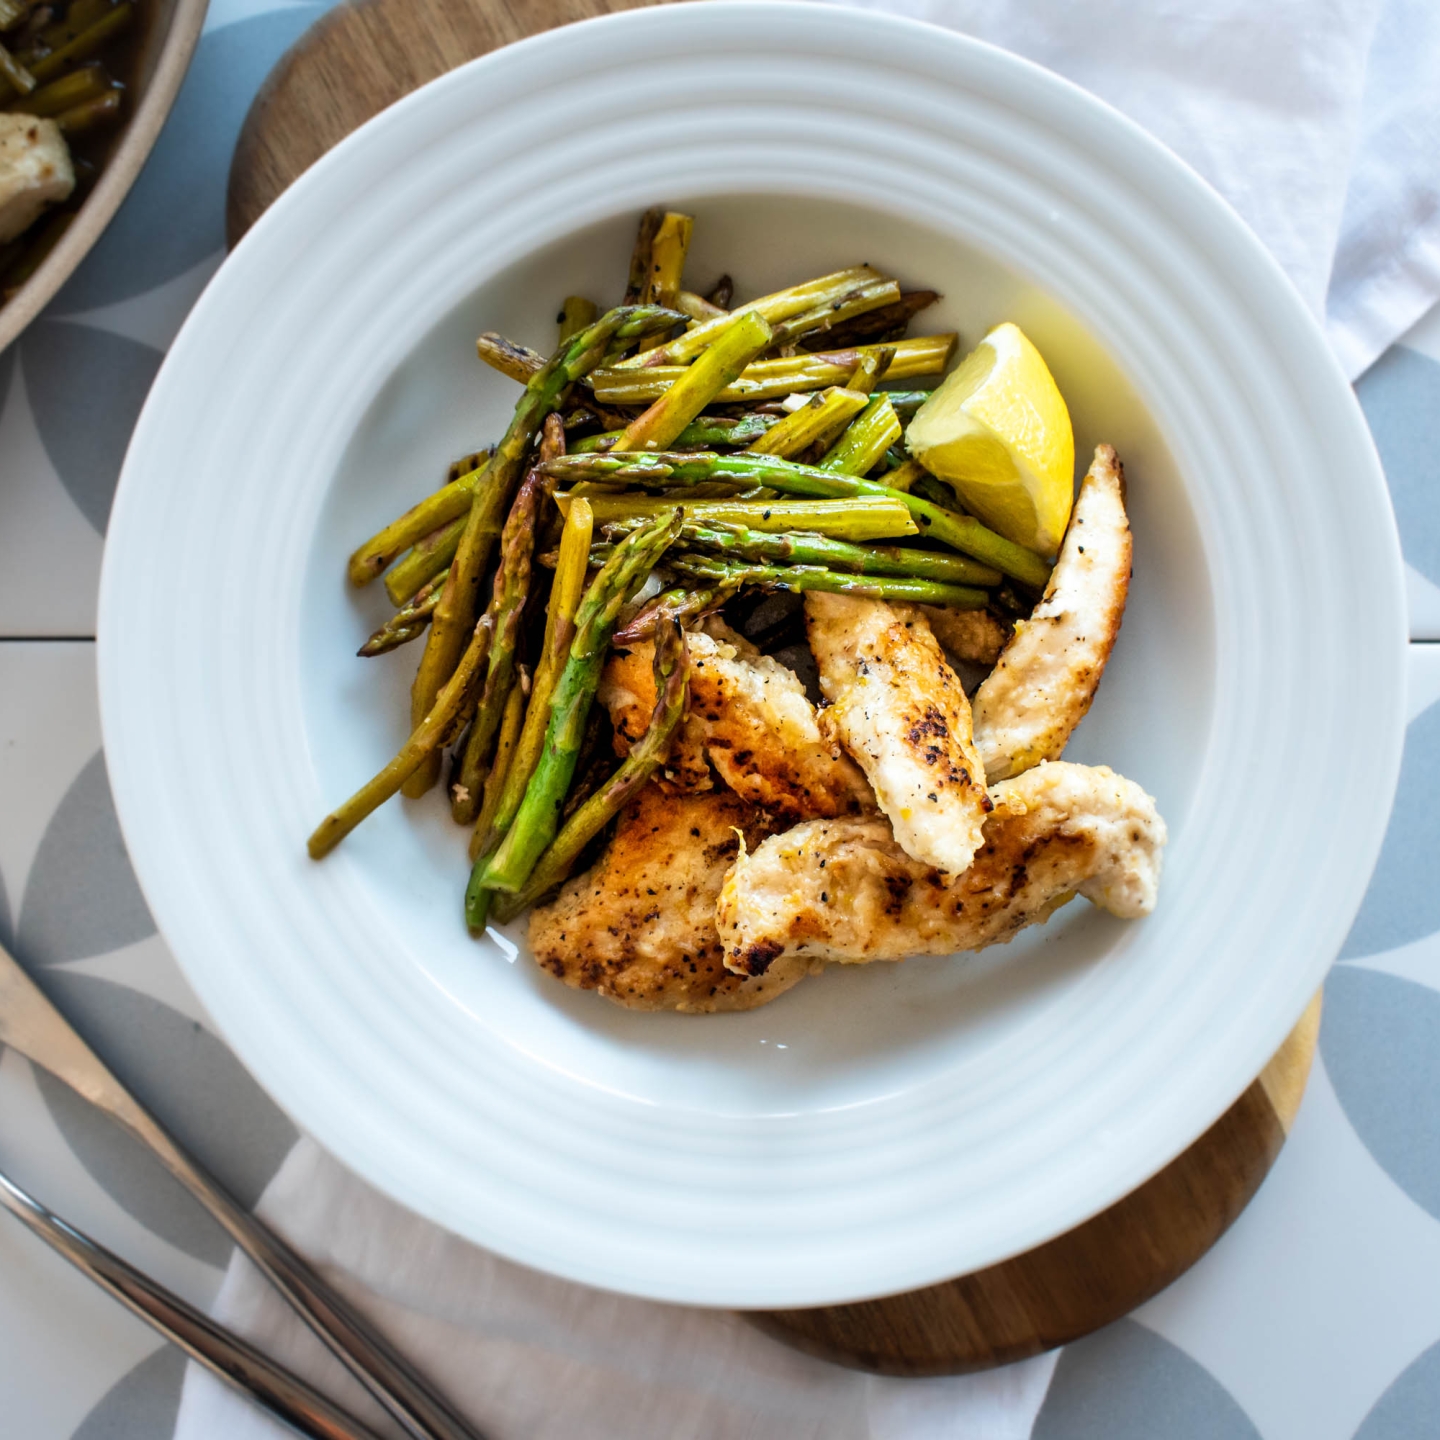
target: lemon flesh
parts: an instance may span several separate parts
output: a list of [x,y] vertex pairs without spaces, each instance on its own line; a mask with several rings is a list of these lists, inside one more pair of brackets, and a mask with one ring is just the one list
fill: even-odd
[[1016,324],[1005,322],[992,331],[916,412],[905,435],[909,452],[934,475],[948,483],[966,509],[999,534],[1050,559],[1057,553],[1068,523],[1074,492],[1074,437],[1068,409],[1043,358]]

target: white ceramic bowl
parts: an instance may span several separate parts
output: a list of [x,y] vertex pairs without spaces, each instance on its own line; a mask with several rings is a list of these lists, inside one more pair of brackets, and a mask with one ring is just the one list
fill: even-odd
[[[100,674],[106,746],[119,812],[145,893],[188,978],[241,1058],[296,1120],[359,1174],[422,1214],[511,1258],[585,1282],[669,1300],[750,1307],[822,1304],[913,1287],[994,1262],[1076,1225],[1142,1182],[1202,1132],[1255,1076],[1316,989],[1355,912],[1382,837],[1400,756],[1403,625],[1398,547],[1380,471],[1357,406],[1303,305],[1241,222],[1173,156],[1101,103],[1034,66],[952,34],[879,16],[804,6],[707,4],[645,10],[551,33],[478,61],[401,102],[342,144],[281,198],[225,264],[172,349],[136,431],[112,518],[101,596]],[[366,663],[352,653],[386,608],[380,593],[347,590],[343,561],[354,543],[433,484],[448,459],[498,435],[516,392],[474,359],[473,336],[488,327],[545,348],[564,293],[616,298],[638,210],[660,200],[697,214],[691,275],[702,284],[727,267],[747,294],[861,259],[946,293],[938,315],[972,343],[1000,318],[1015,318],[1045,352],[1073,409],[1081,448],[1110,439],[1127,463],[1137,540],[1136,585],[1112,669],[1071,756],[1111,763],[1157,795],[1173,836],[1157,913],[1127,926],[1076,902],[1045,928],[981,957],[829,972],[756,1014],[703,1018],[637,1015],[560,986],[505,943],[471,944],[461,928],[464,845],[438,800],[388,806],[321,866],[305,858],[306,833],[402,740],[413,651]]]

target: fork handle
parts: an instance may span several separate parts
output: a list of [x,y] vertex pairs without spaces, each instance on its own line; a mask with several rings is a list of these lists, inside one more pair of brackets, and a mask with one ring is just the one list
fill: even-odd
[[375,1432],[338,1407],[304,1381],[140,1271],[78,1231],[0,1174],[0,1204],[107,1292],[212,1373],[310,1440],[380,1440]]

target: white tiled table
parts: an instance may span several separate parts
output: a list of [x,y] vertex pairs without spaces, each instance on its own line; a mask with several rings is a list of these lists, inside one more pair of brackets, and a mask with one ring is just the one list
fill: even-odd
[[[1035,1433],[1041,1440],[1413,1440],[1440,1434],[1440,642],[1440,438],[1440,313],[1419,325],[1358,386],[1388,466],[1410,569],[1412,725],[1398,808],[1372,891],[1328,988],[1320,1057],[1294,1133],[1260,1195],[1208,1258],[1140,1312],[1066,1353]],[[217,0],[182,100],[140,185],[96,253],[42,321],[0,360],[0,934],[120,1070],[243,1199],[255,1200],[295,1134],[215,1037],[152,927],[122,849],[100,755],[91,636],[104,522],[126,436],[162,352],[222,256],[223,180],[235,134],[255,87],[278,55],[326,5]],[[0,1217],[0,1435],[35,1440],[155,1440],[171,1433],[182,1371],[177,1355],[14,1224]],[[0,1052],[0,1165],[70,1218],[199,1304],[214,1296],[229,1248],[161,1174],[13,1052]]]

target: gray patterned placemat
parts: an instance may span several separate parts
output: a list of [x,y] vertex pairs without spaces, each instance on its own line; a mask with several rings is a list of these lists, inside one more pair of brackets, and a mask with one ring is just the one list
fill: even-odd
[[[1037,1440],[1412,1440],[1440,1434],[1440,647],[1440,576],[1440,317],[1431,318],[1381,360],[1357,387],[1387,468],[1405,549],[1412,606],[1411,719],[1397,807],[1367,898],[1328,984],[1317,1069],[1290,1141],[1260,1195],[1212,1254],[1159,1298],[1064,1354],[1036,1430]],[[279,55],[328,6],[272,0],[217,0],[181,98],[151,161],[111,229],[49,310],[0,361],[0,934],[127,1081],[247,1204],[255,1201],[294,1140],[295,1130],[228,1053],[180,977],[141,898],[119,834],[100,748],[91,639],[101,542],[124,445],[163,352],[223,253],[223,189],[230,151],[252,94]],[[183,1371],[179,1357],[16,1226],[0,1218],[0,1434],[35,1440],[152,1440],[171,1434]],[[230,1246],[170,1181],[58,1085],[11,1052],[0,1052],[0,1165],[72,1219],[202,1305],[214,1295]]]

